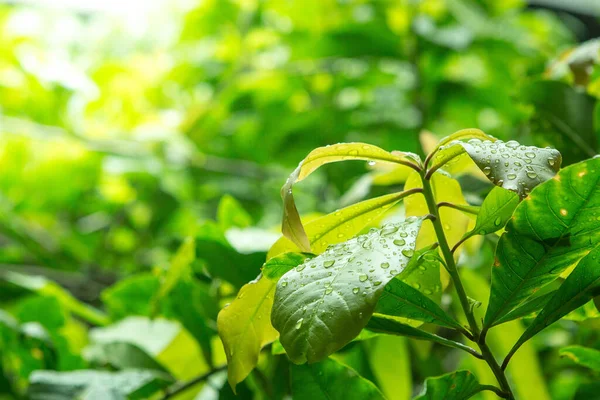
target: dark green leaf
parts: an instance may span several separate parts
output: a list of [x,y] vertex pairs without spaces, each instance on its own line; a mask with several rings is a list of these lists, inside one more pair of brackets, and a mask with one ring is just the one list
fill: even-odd
[[580,261],[576,267],[544,307],[513,347],[507,356],[505,363],[509,360],[512,355],[517,351],[520,346],[532,337],[567,314],[591,300],[597,294],[600,287],[600,250],[600,246],[593,250]]
[[278,282],[272,314],[272,324],[280,333],[280,340],[292,362],[298,363],[319,361],[342,347],[358,334],[366,324],[387,282],[402,272],[413,255],[416,238],[423,220],[422,218],[409,218],[403,223],[386,225],[381,229],[373,229],[369,233],[331,247],[320,255],[302,264],[284,275]]
[[386,286],[384,291],[375,309],[375,314],[383,314],[387,317],[392,316],[407,318],[429,323],[433,323],[450,328],[457,329],[463,329],[458,323],[435,303],[418,290],[403,282],[399,279],[392,279]]
[[168,371],[152,357],[139,347],[132,343],[120,342],[116,341],[107,343],[99,343],[86,348],[86,358],[90,361],[100,365],[108,364],[117,369],[147,369],[161,371],[168,375]]
[[461,343],[453,341],[431,333],[410,326],[389,318],[379,315],[373,315],[367,325],[367,329],[377,332],[408,337],[419,340],[425,340],[435,342],[447,346],[463,350],[479,357],[480,357],[475,350]]
[[81,370],[69,372],[61,372],[38,370],[31,375],[28,395],[31,400],[70,400],[83,397],[91,399],[95,398],[109,400],[144,399],[164,388],[172,381],[168,376],[158,371],[140,370],[128,370],[117,372],[109,372],[89,370]]
[[489,305],[485,318],[485,325],[489,326],[545,285],[557,278],[560,273],[576,263],[600,242],[600,221],[597,210],[600,205],[600,159],[592,159],[565,168],[553,179],[541,185],[534,190],[527,200],[520,203],[499,242],[496,251],[496,259],[492,272],[492,286]]
[[478,380],[470,371],[460,370],[455,372],[436,377],[426,378],[424,392],[414,400],[465,400],[487,388],[479,384]]
[[584,92],[562,82],[544,80],[534,82],[526,86],[523,91],[525,100],[533,104],[535,111],[531,122],[533,139],[541,145],[551,143],[562,150],[565,163],[569,164],[595,155],[597,148],[597,140],[593,122],[595,99]]
[[533,298],[525,302],[505,315],[494,322],[493,326],[494,326],[517,319],[537,314],[548,302],[557,291],[553,291],[543,295]]
[[513,192],[499,187],[494,187],[490,193],[486,197],[479,211],[475,226],[472,231],[466,234],[465,237],[469,237],[476,234],[483,235],[493,233],[503,228],[512,215],[519,202],[519,196]]
[[383,400],[384,397],[374,384],[363,378],[356,372],[350,368],[331,359],[326,359],[318,363],[305,365],[292,365],[291,370],[291,378],[293,398],[300,399],[323,400]]
[[578,364],[591,369],[595,371],[600,372],[600,350],[575,345],[573,346],[569,346],[561,349],[559,354],[563,357],[566,357]]

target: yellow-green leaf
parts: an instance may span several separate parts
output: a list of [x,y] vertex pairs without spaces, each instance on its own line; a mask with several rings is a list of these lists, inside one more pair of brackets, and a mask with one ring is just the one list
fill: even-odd
[[236,385],[244,380],[256,365],[261,348],[276,339],[278,335],[276,330],[271,326],[270,315],[273,302],[273,294],[277,281],[269,280],[261,275],[255,280],[243,286],[240,290],[236,299],[220,311],[217,320],[218,332],[224,346],[228,362],[228,380],[235,392]]
[[311,251],[309,238],[306,233],[303,226],[294,201],[292,190],[294,184],[301,181],[321,166],[328,163],[351,160],[361,160],[394,163],[403,162],[407,162],[407,156],[403,153],[386,151],[376,146],[363,143],[340,143],[315,149],[304,159],[289,177],[282,188],[281,193],[283,199],[284,209],[282,227],[282,233],[299,247],[303,251]]

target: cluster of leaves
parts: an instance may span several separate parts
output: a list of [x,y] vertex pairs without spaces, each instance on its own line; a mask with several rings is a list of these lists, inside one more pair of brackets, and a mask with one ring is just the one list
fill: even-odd
[[[561,209],[574,216],[578,202],[557,197],[558,220],[528,231],[527,213],[551,214],[535,201],[535,193],[564,191],[552,178],[561,161],[550,146],[561,150],[564,166],[592,157],[598,150],[597,43],[589,42],[545,66],[576,40],[556,14],[525,8],[521,1],[439,0],[384,2],[321,0],[207,0],[199,2],[165,2],[165,7],[106,12],[48,9],[13,4],[1,6],[0,97],[0,398],[230,398],[235,390],[240,398],[374,398],[407,399],[424,389],[423,398],[435,398],[460,386],[461,395],[493,396],[494,376],[465,335],[472,335],[450,283],[420,176],[406,164],[423,165],[416,153],[433,151],[428,177],[446,236],[462,268],[460,275],[476,319],[491,328],[486,339],[494,355],[507,355],[515,342],[520,348],[507,368],[510,385],[519,397],[568,399],[579,387],[583,397],[594,390],[597,311],[584,292],[569,303],[574,287],[565,278],[579,259],[581,279],[591,279],[585,239],[594,224],[560,227]],[[514,214],[498,244],[505,263],[515,259],[515,244],[526,243],[533,256],[561,260],[562,265],[523,263],[533,278],[521,287],[498,289],[500,283],[514,284],[516,277],[493,268],[491,294],[488,282],[497,235]],[[467,126],[475,126],[504,141],[495,144],[515,157],[508,172],[503,163],[486,165],[487,135],[472,129],[436,145],[437,138]],[[579,329],[544,329],[533,346],[527,339],[572,307],[564,319],[580,321]],[[284,187],[284,238],[279,235],[280,206],[279,189],[290,169],[311,152]],[[518,135],[520,142],[536,145],[536,162],[509,139]],[[354,159],[370,162],[334,165],[315,171],[324,163]],[[591,371],[573,377],[571,358]],[[317,213],[300,218],[295,203]],[[310,152],[314,147],[337,142],[362,143],[335,145]],[[292,185],[315,172],[310,178],[291,193]],[[532,322],[527,331],[515,318]],[[457,368],[453,375],[427,379]],[[551,303],[568,307],[551,312]],[[485,176],[501,188],[491,190]]]

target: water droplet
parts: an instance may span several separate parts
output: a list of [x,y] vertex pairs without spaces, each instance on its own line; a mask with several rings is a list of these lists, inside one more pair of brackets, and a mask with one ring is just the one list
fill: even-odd
[[389,268],[390,264],[388,262],[384,262],[380,264],[381,268],[385,269]]
[[420,289],[421,287],[422,286],[418,283],[413,283],[413,287],[416,289]]
[[410,249],[404,249],[403,251],[402,249],[402,254],[406,257],[412,257],[414,255],[414,251]]
[[567,216],[568,212],[566,209],[562,209],[561,208],[560,213],[562,216]]
[[[400,235],[400,237],[404,238],[408,237],[408,233],[404,232],[401,232]],[[406,220],[409,221],[413,221],[415,218],[414,217],[410,217]]]
[[289,282],[286,281],[282,282],[281,286],[284,287],[285,287],[289,284],[287,283]]
[[325,290],[325,294],[328,295],[328,294],[332,293],[333,289],[332,288],[328,288]]
[[525,155],[526,157],[531,158],[532,158],[532,159],[536,157],[536,154],[533,152],[526,152]]
[[498,226],[501,224],[502,220],[502,218],[501,217],[497,217],[494,222],[495,225]]
[[357,293],[361,290],[357,287],[356,287],[352,289],[352,292],[355,294],[359,294]]
[[382,229],[381,233],[383,236],[387,236],[397,232],[398,228],[399,227],[393,226],[387,226]]
[[406,243],[407,242],[403,239],[396,239],[392,242],[396,245],[399,246],[404,246]]
[[512,174],[508,174],[507,177],[510,180],[512,180],[516,179],[516,175],[511,173]]
[[527,177],[531,179],[533,179],[537,178],[537,174],[534,172],[527,172]]
[[335,260],[327,260],[329,261],[325,261],[323,264],[325,268],[329,268],[333,266],[335,262]]
[[347,153],[349,154],[347,155],[354,156],[358,155],[358,150],[354,149],[355,150],[351,150]]
[[488,176],[491,174],[491,168],[486,166],[483,170],[484,174]]
[[548,160],[547,160],[549,165],[552,166],[554,166],[555,162],[556,161],[552,158],[548,158]]
[[295,326],[295,329],[300,329],[302,326],[303,322],[303,318],[300,318],[297,322]]
[[433,294],[433,291],[429,289],[425,289],[424,292],[425,294],[429,295]]
[[375,286],[379,286],[382,282],[380,281],[376,281],[372,284]]
[[300,272],[304,270],[306,266],[305,264],[302,264],[298,266],[297,265],[296,270],[298,272]]
[[361,274],[360,276],[359,274],[359,281],[361,282],[365,282],[368,278],[369,277],[365,274]]

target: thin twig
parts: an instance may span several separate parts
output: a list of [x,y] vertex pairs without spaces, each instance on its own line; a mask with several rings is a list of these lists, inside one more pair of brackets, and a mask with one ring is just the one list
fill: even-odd
[[165,400],[171,398],[196,385],[206,380],[214,374],[224,370],[227,368],[227,364],[222,366],[214,369],[202,375],[200,375],[186,382],[176,383],[165,390],[165,393],[161,400]]

